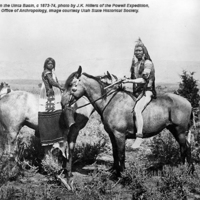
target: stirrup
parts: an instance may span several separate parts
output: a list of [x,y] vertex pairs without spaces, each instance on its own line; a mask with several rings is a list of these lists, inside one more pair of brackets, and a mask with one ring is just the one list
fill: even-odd
[[138,137],[139,138],[143,138],[143,133],[136,133],[136,139]]

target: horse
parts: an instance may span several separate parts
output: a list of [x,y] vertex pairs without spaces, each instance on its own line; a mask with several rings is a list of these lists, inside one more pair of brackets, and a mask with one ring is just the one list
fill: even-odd
[[[80,65],[78,70],[70,75],[65,82],[65,90],[63,93],[61,103],[63,107],[68,106],[83,96],[86,96],[99,114],[104,125],[104,127],[111,140],[114,160],[112,168],[110,170],[115,177],[120,177],[121,173],[125,168],[125,139],[136,138],[135,132],[136,132],[133,108],[137,100],[137,99],[128,92],[121,89],[116,90],[116,87],[107,87],[99,78],[82,72],[82,68]],[[192,106],[188,100],[178,95],[170,93],[166,93],[165,95],[159,96],[151,101],[144,110],[142,114],[143,115],[144,123],[143,132],[144,138],[148,138],[160,133],[165,128],[169,130],[180,145],[181,159],[184,164],[186,159],[187,159],[189,171],[194,170],[193,162],[191,156],[191,148],[187,138],[188,133],[191,126]]]
[[[7,83],[0,83],[0,125],[2,125],[4,133],[7,135],[9,144],[8,146],[9,148],[8,153],[12,154],[14,150],[10,148],[14,143],[18,134],[23,126],[26,126],[36,131],[36,136],[39,137],[38,122],[39,97],[39,95],[24,91],[13,91]],[[72,170],[72,159],[77,137],[79,133],[79,131],[85,127],[90,117],[95,110],[92,105],[86,97],[83,97],[73,104],[73,107],[76,111],[74,116],[75,118],[75,122],[69,129],[66,140],[67,144],[66,149],[66,159],[64,159],[64,167],[67,173],[67,187],[69,190],[73,189]],[[117,78],[107,72],[106,74],[99,76],[100,80],[110,84]],[[45,156],[52,147],[51,145],[44,148]],[[68,118],[67,114],[64,109],[64,116]],[[112,76],[113,78],[112,82],[110,81]]]
[[[0,86],[0,121],[1,129],[8,138],[8,153],[14,155],[14,148],[11,148],[11,146],[14,146],[17,136],[24,125],[36,131],[36,135],[38,138],[38,122],[39,100],[39,95],[24,91],[11,91],[10,86],[7,84],[2,83]],[[65,153],[66,151],[66,158],[63,165],[68,177],[72,177],[72,156],[77,137],[80,130],[84,128],[93,112],[95,111],[93,107],[89,102],[87,98],[80,98],[73,106],[76,111],[74,115],[75,119],[75,123],[71,126],[66,134],[68,135],[65,140],[66,146]],[[53,146],[45,146],[44,151],[45,149],[45,155]],[[70,190],[73,188],[72,183],[69,186],[66,182],[66,187]],[[71,182],[70,178],[67,182]]]

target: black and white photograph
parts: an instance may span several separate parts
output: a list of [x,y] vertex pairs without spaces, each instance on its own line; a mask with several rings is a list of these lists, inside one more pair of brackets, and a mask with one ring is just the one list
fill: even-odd
[[0,166],[0,200],[27,200],[31,199],[40,200],[147,200],[195,200],[200,199],[200,26],[199,0],[52,0],[0,0]]

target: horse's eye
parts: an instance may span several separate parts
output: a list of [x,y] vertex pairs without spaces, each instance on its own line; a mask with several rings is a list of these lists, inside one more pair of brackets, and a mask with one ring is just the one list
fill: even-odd
[[70,82],[67,86],[67,88],[73,87],[72,86],[72,84]]

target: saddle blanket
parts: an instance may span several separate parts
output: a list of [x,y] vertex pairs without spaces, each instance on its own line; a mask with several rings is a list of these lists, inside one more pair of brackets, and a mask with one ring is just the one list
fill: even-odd
[[62,122],[62,110],[56,110],[58,111],[50,112],[39,112],[38,116],[39,122],[39,128],[40,138],[42,146],[51,145],[57,142],[60,142],[64,140],[64,126]]
[[46,94],[46,90],[43,82],[42,87],[40,92],[39,107],[38,119],[39,129],[39,133],[42,146],[51,145],[57,142],[62,142],[64,139],[63,135],[64,133],[64,126],[62,122],[63,118],[62,117],[62,110],[60,102],[61,100],[61,93],[59,89],[54,87],[54,91],[55,95],[47,97]]

